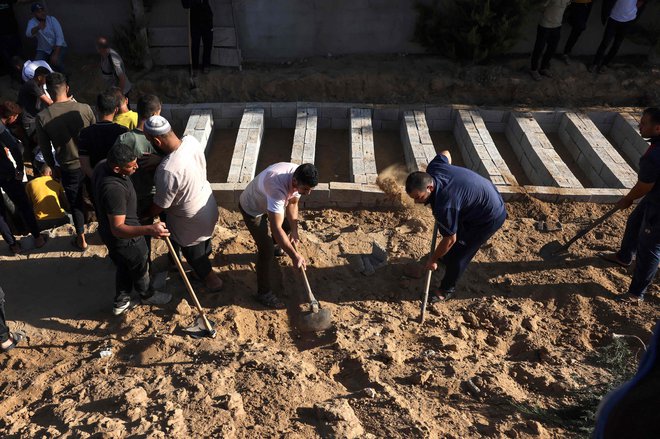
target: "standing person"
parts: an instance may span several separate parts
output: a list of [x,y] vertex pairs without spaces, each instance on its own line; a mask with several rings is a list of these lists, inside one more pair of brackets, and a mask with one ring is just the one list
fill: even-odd
[[26,185],[25,190],[32,206],[33,212],[37,220],[40,230],[44,230],[54,228],[69,223],[69,219],[64,211],[69,209],[64,189],[58,181],[52,178],[52,171],[49,166],[44,164],[40,170],[41,176],[30,180]]
[[128,99],[132,86],[127,76],[125,66],[121,56],[115,50],[110,47],[110,43],[106,37],[99,37],[96,42],[96,48],[101,58],[100,63],[101,74],[108,88],[117,86]]
[[191,46],[192,66],[194,74],[199,70],[199,51],[200,39],[203,43],[202,73],[207,73],[210,66],[211,51],[213,46],[213,13],[208,0],[182,0],[182,4],[185,9],[189,9],[189,29],[191,41]]
[[606,23],[602,39],[595,56],[588,70],[593,73],[601,73],[616,55],[624,39],[637,16],[638,10],[643,4],[645,0],[617,0],[612,9]]
[[5,294],[2,288],[0,286],[0,348],[3,353],[8,352],[16,347],[19,343],[25,339],[25,335],[21,332],[10,332],[7,324],[4,306],[5,302]]
[[138,123],[138,114],[134,111],[130,110],[128,106],[128,98],[124,94],[120,88],[116,87],[111,87],[110,92],[114,93],[119,103],[118,110],[114,117],[113,121],[118,124],[123,126],[130,130],[134,129]]
[[26,82],[33,78],[37,68],[42,67],[47,68],[50,74],[53,70],[47,62],[42,60],[25,60],[18,56],[12,57],[12,63],[15,69],[20,75],[23,82]]
[[[275,253],[273,239],[282,251],[290,256],[294,267],[306,269],[306,260],[293,246],[299,242],[298,221],[299,199],[301,195],[308,195],[318,184],[318,173],[313,164],[298,164],[282,162],[271,165],[255,177],[241,194],[239,202],[239,207],[246,225],[257,245],[258,257],[256,266],[257,276],[257,300],[267,307],[281,310],[286,305],[272,292],[270,275]],[[285,228],[290,229],[288,237]],[[269,236],[269,227],[272,237]]]
[[620,297],[621,302],[636,303],[642,302],[646,291],[653,281],[660,262],[660,108],[647,108],[643,113],[639,125],[639,130],[642,137],[650,139],[650,145],[648,149],[639,161],[639,171],[637,184],[615,205],[620,209],[627,209],[639,198],[644,197],[630,215],[628,219],[619,251],[615,253],[600,255],[603,259],[624,267],[629,267],[635,255],[636,262],[631,283],[627,294]]
[[406,192],[416,202],[430,205],[442,239],[429,257],[425,266],[427,270],[437,270],[438,260],[445,265],[446,270],[438,292],[429,294],[429,304],[454,297],[456,284],[479,249],[503,224],[506,218],[506,211],[502,197],[491,182],[473,171],[464,168],[451,165],[451,156],[448,151],[443,151],[430,162],[425,172],[413,172],[406,179]]
[[22,125],[25,132],[26,145],[29,153],[31,153],[36,145],[36,117],[39,112],[53,103],[52,99],[44,89],[46,78],[50,72],[46,67],[39,67],[35,70],[33,78],[24,83],[19,90],[18,99],[18,103],[23,109],[21,117]]
[[91,179],[94,168],[101,160],[105,159],[108,153],[120,135],[129,131],[123,126],[113,122],[113,119],[117,112],[119,103],[117,96],[112,91],[107,91],[97,96],[97,113],[99,120],[95,123],[81,130],[79,136],[79,156],[81,168],[87,177]]
[[533,79],[538,81],[542,79],[541,76],[553,77],[549,70],[551,59],[554,55],[560,39],[563,14],[571,0],[546,0],[544,3],[544,8],[541,19],[537,28],[537,34],[535,43],[531,58],[531,68],[530,73]]
[[43,4],[37,2],[32,4],[31,9],[33,16],[28,22],[25,35],[29,38],[37,38],[36,60],[46,60],[57,72],[64,72],[64,58],[67,46],[60,23],[55,17],[48,15]]
[[[46,242],[40,231],[25,191],[22,181],[24,176],[23,153],[21,145],[11,133],[7,127],[16,121],[20,114],[20,107],[13,102],[7,101],[0,104],[0,186],[15,205],[27,227],[34,238],[36,248],[43,247]],[[0,233],[9,246],[11,252],[15,254],[22,252],[20,244],[13,235],[6,221],[6,212],[4,204],[0,200]],[[10,154],[14,163],[9,159]]]
[[135,303],[131,301],[131,293],[133,289],[138,293],[142,304],[159,305],[168,303],[171,299],[171,294],[154,290],[150,284],[148,253],[144,235],[149,235],[156,238],[170,236],[165,223],[161,222],[144,227],[139,224],[136,207],[136,197],[130,177],[138,167],[133,147],[119,143],[109,151],[107,160],[101,161],[94,170],[93,179],[93,193],[96,200],[97,217],[99,222],[99,233],[109,252],[109,256],[116,266],[115,287],[113,314],[120,315],[132,307]]
[[[53,104],[40,112],[37,116],[37,136],[39,147],[45,161],[53,171],[56,176],[60,175],[70,207],[77,235],[72,244],[77,248],[83,251],[87,249],[84,226],[85,222],[83,208],[83,188],[85,177],[80,165],[78,144],[80,130],[96,122],[92,109],[86,104],[78,102],[68,97],[69,88],[62,73],[55,72],[48,75],[46,82],[47,88],[53,100]],[[59,165],[56,169],[55,156]]]
[[213,270],[209,257],[211,253],[211,240],[218,217],[218,210],[210,184],[207,180],[206,161],[202,145],[192,136],[186,136],[179,140],[167,120],[161,116],[152,116],[145,122],[144,132],[154,147],[165,154],[155,173],[155,183],[156,189],[150,216],[156,216],[165,210],[169,227],[172,234],[175,250],[179,248],[199,279],[203,281],[208,289],[214,293],[222,288],[222,282]]
[[566,10],[567,21],[571,27],[571,32],[565,44],[562,57],[565,63],[569,63],[569,58],[573,49],[579,38],[586,28],[593,5],[593,0],[573,0]]

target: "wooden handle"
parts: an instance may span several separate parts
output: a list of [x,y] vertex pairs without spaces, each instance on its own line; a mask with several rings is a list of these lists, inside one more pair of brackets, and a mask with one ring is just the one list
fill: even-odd
[[[421,306],[420,325],[424,323],[429,291],[432,277],[432,271],[428,269],[425,285],[424,293]],[[438,227],[437,221],[434,220],[434,224],[433,235],[431,245],[431,253],[435,252],[435,247],[437,235]]]

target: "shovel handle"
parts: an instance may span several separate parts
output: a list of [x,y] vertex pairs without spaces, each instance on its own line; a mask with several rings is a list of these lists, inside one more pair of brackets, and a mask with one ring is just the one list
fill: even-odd
[[[429,291],[432,275],[432,271],[428,270],[426,278],[425,285],[424,293],[421,306],[420,325],[424,323]],[[431,246],[431,252],[432,254],[435,250],[438,228],[437,221],[434,221],[434,226],[432,239]]]
[[[309,300],[312,305],[313,308],[318,308],[318,302],[315,298],[312,291],[310,284],[307,277],[305,268],[301,267],[300,269],[302,273],[306,290],[308,297]],[[297,246],[293,243],[291,243],[294,250],[298,251]]]
[[170,253],[176,264],[179,272],[190,295],[194,302],[194,303],[202,318],[206,329],[211,333],[215,332],[212,326],[208,320],[194,291],[173,246],[169,237],[165,236],[164,238],[167,245]]
[[586,227],[581,230],[562,247],[562,250],[566,250],[572,244],[608,219],[615,213],[620,209],[618,207],[614,207],[607,212],[603,215],[595,220],[590,224]]

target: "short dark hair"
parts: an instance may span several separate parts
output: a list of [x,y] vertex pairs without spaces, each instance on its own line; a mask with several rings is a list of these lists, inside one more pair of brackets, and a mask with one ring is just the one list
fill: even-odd
[[8,118],[12,116],[20,114],[22,111],[21,107],[17,103],[10,101],[5,101],[0,104],[0,117],[4,118]]
[[38,66],[34,73],[34,77],[42,76],[46,76],[50,74],[50,69],[49,71],[46,67],[40,66]]
[[67,81],[65,75],[61,73],[57,72],[49,73],[46,79],[46,85],[48,90],[52,97],[53,97],[61,92],[63,88],[67,86]]
[[119,99],[115,95],[115,94],[108,91],[102,93],[97,96],[97,101],[96,106],[98,111],[102,116],[106,116],[112,114],[116,109],[119,105]]
[[298,166],[294,172],[293,176],[299,184],[305,185],[311,187],[316,187],[318,184],[318,172],[315,166],[309,163]]
[[117,141],[109,151],[107,157],[107,162],[111,165],[118,166],[122,167],[131,162],[137,159],[136,151],[134,147],[124,143]]
[[408,194],[415,190],[421,191],[426,189],[428,185],[433,184],[433,179],[430,174],[421,171],[417,171],[408,175],[405,184],[405,189]]
[[125,98],[125,96],[122,90],[118,87],[111,87],[106,91],[113,94],[114,94],[120,102]]
[[649,107],[644,110],[643,114],[649,116],[653,124],[656,125],[660,124],[660,108],[654,107]]
[[151,94],[147,94],[140,97],[137,102],[137,108],[138,118],[141,120],[145,120],[154,115],[161,109],[161,102],[157,96]]

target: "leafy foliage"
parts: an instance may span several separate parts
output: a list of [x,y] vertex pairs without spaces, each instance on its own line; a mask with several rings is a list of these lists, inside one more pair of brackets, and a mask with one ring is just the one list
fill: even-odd
[[133,15],[126,25],[114,27],[113,42],[113,46],[122,57],[125,63],[132,68],[139,69],[145,66],[145,61],[148,56],[148,42],[143,31],[141,32],[141,25],[137,21]]
[[415,31],[415,40],[431,51],[436,51],[449,58],[474,62],[480,62],[505,52],[516,43],[525,14],[530,8],[532,0],[460,0],[450,1],[436,0],[431,4],[417,3],[416,7],[419,13]]

